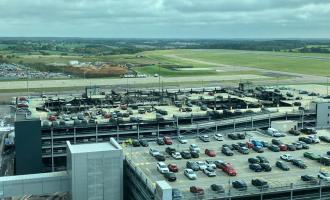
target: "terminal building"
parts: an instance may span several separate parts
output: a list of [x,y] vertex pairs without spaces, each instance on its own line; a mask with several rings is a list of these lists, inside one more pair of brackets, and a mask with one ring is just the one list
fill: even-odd
[[[166,181],[148,182],[133,162],[126,158],[119,144],[130,143],[134,140],[140,140],[153,141],[164,136],[176,137],[182,135],[189,137],[196,137],[203,134],[225,133],[254,130],[262,130],[271,127],[272,121],[282,120],[295,121],[298,128],[319,126],[324,128],[327,123],[323,121],[325,103],[317,104],[317,110],[310,109],[311,102],[318,100],[314,96],[311,100],[307,94],[298,99],[292,97],[291,92],[298,96],[299,92],[286,89],[263,88],[245,87],[241,84],[240,88],[200,88],[157,90],[113,90],[107,91],[97,87],[87,87],[84,94],[62,96],[58,95],[25,98],[17,97],[12,108],[15,115],[15,174],[20,178],[34,174],[38,175],[59,173],[60,180],[64,180],[59,191],[67,192],[71,194],[72,199],[109,199],[109,195],[118,194],[118,199],[163,199],[170,200],[169,196],[173,189]],[[19,191],[14,195],[25,194],[31,194],[24,191]],[[3,188],[8,184],[15,180],[9,180],[3,183]],[[4,189],[3,197],[10,196]],[[41,194],[45,191],[32,192],[32,194]],[[321,97],[317,97],[321,101],[325,100]]]

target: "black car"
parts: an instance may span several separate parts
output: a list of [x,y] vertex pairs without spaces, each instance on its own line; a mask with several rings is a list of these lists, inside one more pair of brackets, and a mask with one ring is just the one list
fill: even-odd
[[132,146],[135,147],[140,147],[140,142],[137,140],[133,140],[132,142]]
[[301,132],[308,135],[312,135],[317,134],[316,130],[311,128],[304,128],[299,131]]
[[278,145],[283,144],[281,140],[277,139],[272,139],[272,144],[274,145]]
[[211,186],[211,190],[216,192],[219,193],[224,193],[225,191],[223,186],[218,184],[212,184]]
[[270,144],[269,143],[265,141],[261,141],[261,142],[264,148],[265,147],[266,148],[270,146]]
[[165,152],[169,154],[169,155],[173,155],[171,154],[176,152],[176,149],[171,147],[167,147],[165,150]]
[[260,146],[253,146],[252,148],[255,152],[259,153],[263,153],[264,151],[264,149]]
[[240,145],[234,143],[233,145],[232,143],[232,147],[234,150],[238,150],[240,147]]
[[237,135],[239,139],[245,139],[246,138],[244,133],[238,133]]
[[246,143],[242,142],[238,142],[237,144],[241,147],[247,147]]
[[288,133],[296,136],[298,136],[302,133],[300,131],[292,129],[290,129]]
[[246,190],[247,190],[247,184],[242,180],[235,180],[237,181],[233,181],[232,184],[233,188],[234,188],[241,191]]
[[222,153],[226,155],[227,156],[233,156],[233,154],[234,154],[232,150],[231,150],[227,147],[223,147],[222,149]]
[[302,160],[294,159],[290,162],[292,162],[292,164],[302,169],[306,169],[307,167],[307,166]]
[[144,147],[148,147],[149,145],[147,141],[145,140],[139,140],[140,145]]
[[175,188],[173,188],[172,191],[172,200],[181,200],[183,197],[182,193],[179,189]]
[[164,145],[165,144],[162,138],[158,138],[156,142],[157,142],[158,145]]
[[199,165],[195,162],[191,161],[187,161],[186,166],[188,168],[193,170],[194,171],[198,171],[199,169]]
[[171,172],[166,172],[168,173],[164,173],[164,177],[169,181],[171,182],[176,181],[176,177],[175,173]]
[[230,139],[234,140],[238,140],[239,138],[237,134],[233,133],[229,133],[228,136]]
[[328,136],[319,136],[319,138],[320,140],[325,142],[330,143],[330,137]]
[[252,164],[259,164],[260,162],[261,161],[257,158],[248,158],[248,162]]
[[277,167],[285,171],[289,171],[290,169],[288,165],[282,161],[277,161],[276,164]]
[[260,189],[268,189],[269,187],[268,182],[260,179],[252,179],[251,182],[252,185],[255,186]]
[[330,151],[329,152],[328,150],[327,155],[330,155]]
[[280,148],[279,147],[275,145],[272,145],[268,147],[268,149],[274,152],[279,152],[280,150]]
[[246,147],[241,147],[238,149],[238,153],[239,152],[243,154],[249,154],[249,149]]
[[296,150],[296,146],[292,144],[288,144],[286,145],[288,150],[291,151],[295,151]]
[[157,161],[165,161],[165,156],[162,154],[157,154],[154,156]]
[[263,169],[265,172],[269,172],[272,171],[272,166],[271,168],[270,164],[266,163],[260,163],[260,165]]
[[192,157],[190,152],[188,151],[183,151],[179,154],[181,154],[182,158],[186,159],[190,159]]
[[312,144],[313,143],[312,139],[305,137],[299,137],[299,141],[305,142],[307,144]]
[[318,183],[318,179],[316,177],[308,175],[302,175],[301,178],[302,181],[314,183]]
[[262,172],[263,170],[263,168],[258,164],[250,164],[249,167],[250,169],[256,172]]
[[223,143],[222,148],[227,147],[231,150],[234,150],[232,146],[233,145],[224,144]]
[[190,151],[191,157],[194,158],[199,158],[199,153],[195,151]]
[[256,156],[256,158],[260,160],[260,163],[269,163],[268,159],[266,157],[262,156]]

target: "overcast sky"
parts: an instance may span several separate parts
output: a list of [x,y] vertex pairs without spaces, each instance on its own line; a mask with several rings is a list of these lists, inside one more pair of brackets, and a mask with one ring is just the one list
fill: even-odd
[[37,36],[72,37],[141,38],[260,38],[330,38],[330,0],[0,0],[0,36]]

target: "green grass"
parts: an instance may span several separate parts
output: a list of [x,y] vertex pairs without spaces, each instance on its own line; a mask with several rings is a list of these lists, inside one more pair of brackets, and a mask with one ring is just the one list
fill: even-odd
[[[189,65],[195,67],[208,67],[212,66],[205,63],[201,64],[197,62],[184,60],[177,58],[170,58],[165,55],[175,55],[184,58],[192,59],[200,61],[210,62],[220,64],[239,66],[247,66],[265,69],[280,71],[326,76],[330,75],[330,56],[329,54],[308,54],[288,53],[266,52],[245,51],[223,50],[168,50],[164,51],[160,51],[144,52],[148,57],[153,58],[162,63],[172,63],[185,65]],[[316,57],[325,58],[329,60],[321,60]],[[304,58],[300,56],[307,56],[313,58]]]

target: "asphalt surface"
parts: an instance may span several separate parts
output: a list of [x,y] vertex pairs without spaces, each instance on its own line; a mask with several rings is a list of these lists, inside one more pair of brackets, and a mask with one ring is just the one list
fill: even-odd
[[[322,142],[318,144],[311,144],[309,150],[301,150],[286,152],[273,152],[267,149],[266,148],[264,153],[257,153],[251,150],[249,155],[243,155],[236,151],[234,152],[234,156],[229,157],[221,153],[220,147],[224,144],[229,144],[246,141],[250,138],[257,139],[261,139],[270,142],[272,138],[257,132],[248,132],[248,137],[244,140],[233,140],[226,138],[223,142],[216,141],[212,139],[211,142],[205,143],[197,139],[189,139],[188,144],[183,145],[175,140],[172,146],[173,147],[180,151],[187,149],[189,145],[193,143],[198,145],[201,149],[201,153],[199,158],[190,160],[196,161],[201,160],[205,161],[206,159],[213,160],[220,160],[232,163],[238,174],[236,177],[230,177],[219,169],[216,170],[217,176],[215,177],[207,177],[203,172],[199,171],[197,173],[197,180],[190,180],[184,176],[183,172],[187,159],[175,160],[170,157],[166,159],[165,164],[176,163],[179,168],[179,172],[176,174],[178,179],[174,182],[169,182],[172,187],[180,189],[185,195],[192,196],[189,192],[189,187],[193,185],[203,187],[207,195],[216,196],[218,195],[210,190],[210,185],[215,183],[223,185],[228,192],[230,189],[232,194],[238,191],[229,186],[232,181],[237,180],[244,180],[248,185],[248,191],[255,191],[258,189],[251,185],[251,180],[254,178],[261,178],[265,180],[270,184],[271,188],[281,188],[290,187],[290,183],[297,185],[306,184],[300,180],[300,176],[307,174],[316,176],[322,166],[320,163],[303,157],[304,152],[309,151],[322,155],[330,150],[330,145],[326,143]],[[125,153],[127,157],[132,159],[134,164],[140,168],[150,181],[154,183],[160,180],[164,180],[164,177],[157,171],[156,166],[157,161],[148,152],[149,148],[143,147],[125,147]],[[275,162],[280,159],[280,155],[285,153],[289,153],[295,158],[303,160],[308,165],[307,169],[301,169],[289,163],[290,171],[283,171],[275,166]],[[254,172],[248,168],[248,158],[257,156],[258,155],[265,156],[270,162],[272,168],[272,172]],[[297,136],[289,135],[280,139],[285,143],[291,143],[298,140]],[[206,147],[217,151],[216,157],[212,158],[204,154],[204,150]],[[166,155],[165,150],[166,146],[159,146],[154,142],[150,142],[149,145],[161,151]],[[329,131],[319,131],[318,135],[322,135],[329,134]]]

